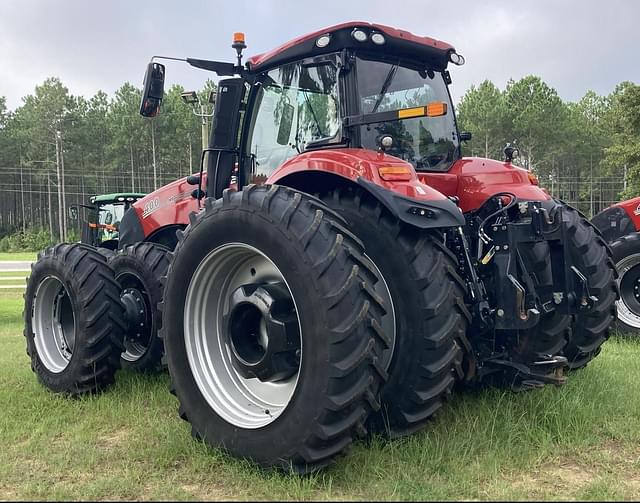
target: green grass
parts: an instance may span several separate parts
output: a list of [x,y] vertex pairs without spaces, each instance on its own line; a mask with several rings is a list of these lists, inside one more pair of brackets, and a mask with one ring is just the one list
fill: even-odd
[[0,261],[12,260],[17,261],[35,261],[37,257],[37,252],[0,252]]
[[21,293],[0,290],[0,443],[3,452],[0,467],[0,499],[198,499],[287,499],[410,500],[441,499],[524,500],[528,499],[581,500],[637,499],[640,494],[640,394],[636,388],[640,378],[640,340],[613,337],[605,346],[602,354],[585,369],[572,375],[566,385],[517,394],[498,390],[458,394],[425,430],[404,440],[387,442],[380,439],[356,444],[350,453],[320,475],[300,477],[262,471],[249,463],[231,458],[192,439],[187,425],[178,418],[176,400],[167,391],[168,377],[120,373],[115,388],[100,396],[74,400],[55,396],[38,384],[24,350]]
[[26,285],[26,278],[30,273],[27,271],[0,271],[0,285],[19,285],[23,286]]
[[29,275],[29,271],[0,271],[0,279],[1,279],[9,277],[19,277],[24,278]]

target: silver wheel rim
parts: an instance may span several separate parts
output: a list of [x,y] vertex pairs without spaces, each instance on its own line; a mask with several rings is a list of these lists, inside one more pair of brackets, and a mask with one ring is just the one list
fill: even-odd
[[232,353],[224,331],[223,320],[229,308],[229,298],[236,289],[244,285],[262,283],[270,284],[284,283],[293,302],[299,333],[302,333],[297,307],[290,288],[278,267],[258,249],[243,243],[229,243],[214,249],[202,260],[192,277],[187,291],[184,312],[184,341],[189,364],[199,390],[211,408],[226,421],[238,427],[249,429],[261,428],[275,421],[285,410],[293,397],[299,378],[303,355],[301,336],[298,370],[288,379],[275,382],[264,382],[256,378],[244,378],[232,364]]
[[121,355],[122,359],[128,362],[135,362],[141,358],[146,352],[148,347],[142,344],[130,341],[125,341],[125,351]]
[[382,318],[381,322],[383,331],[390,336],[391,343],[389,347],[383,352],[382,361],[384,369],[388,370],[391,364],[395,347],[396,339],[396,324],[395,311],[391,295],[386,280],[373,260],[365,254],[375,270],[378,280],[375,286],[375,291],[382,299],[385,305],[386,313]]
[[73,354],[76,337],[76,323],[70,297],[62,282],[54,276],[47,276],[39,285],[35,294],[32,315],[32,326],[35,344],[40,360],[47,370],[53,373],[60,373],[68,366]]
[[[640,315],[632,310],[629,302],[625,298],[621,290],[621,296],[620,300],[616,301],[618,319],[625,324],[634,328],[640,328]],[[634,267],[640,267],[640,253],[623,258],[617,265],[619,276],[617,281],[619,289],[626,274]]]

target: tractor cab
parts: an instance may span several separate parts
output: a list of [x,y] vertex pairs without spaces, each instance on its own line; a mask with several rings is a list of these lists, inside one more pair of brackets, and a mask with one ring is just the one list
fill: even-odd
[[[446,172],[460,156],[460,138],[447,85],[452,81],[446,67],[449,63],[464,64],[464,59],[450,44],[386,26],[360,22],[351,22],[330,27],[298,38],[272,51],[249,58],[245,65],[241,65],[244,36],[237,33],[233,46],[238,54],[238,64],[186,59],[189,64],[228,77],[220,81],[207,164],[209,175],[208,195],[219,197],[229,183],[233,167],[239,165],[238,187],[253,183],[276,183],[285,173],[287,162],[310,152],[349,151],[352,166],[373,153],[387,163],[392,162],[396,181],[415,179],[415,171]],[[158,112],[165,66],[152,62],[147,69],[141,115],[152,116]],[[335,174],[356,180],[358,167]]]
[[[144,196],[144,193],[116,193],[110,194],[91,196],[89,200],[90,205],[77,205],[87,210],[82,221],[81,242],[97,247],[112,249],[117,249],[119,234],[119,227],[125,212],[130,208],[132,204]],[[73,206],[69,212],[77,218],[78,213],[78,206]]]

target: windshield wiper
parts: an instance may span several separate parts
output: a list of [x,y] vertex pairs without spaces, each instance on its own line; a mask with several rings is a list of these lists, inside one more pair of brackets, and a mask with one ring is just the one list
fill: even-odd
[[306,92],[302,91],[307,105],[311,113],[317,129],[321,137],[325,137],[324,133],[322,131],[314,110],[312,106],[311,105],[309,98]]
[[395,64],[389,71],[381,88],[378,98],[375,103],[371,113],[375,113],[382,101],[394,77],[398,67],[398,64]]

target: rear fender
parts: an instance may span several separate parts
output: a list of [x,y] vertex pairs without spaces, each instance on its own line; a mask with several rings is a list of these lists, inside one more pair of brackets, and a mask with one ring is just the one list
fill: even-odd
[[[462,213],[455,203],[433,188],[421,182],[410,164],[397,158],[380,153],[361,149],[338,149],[313,151],[301,154],[286,162],[267,179],[265,183],[285,185],[312,194],[328,191],[349,184],[360,187],[374,197],[402,222],[421,228],[431,228],[461,226],[465,223]],[[379,169],[385,167],[396,167],[405,169],[405,175],[385,180],[380,174]]]

